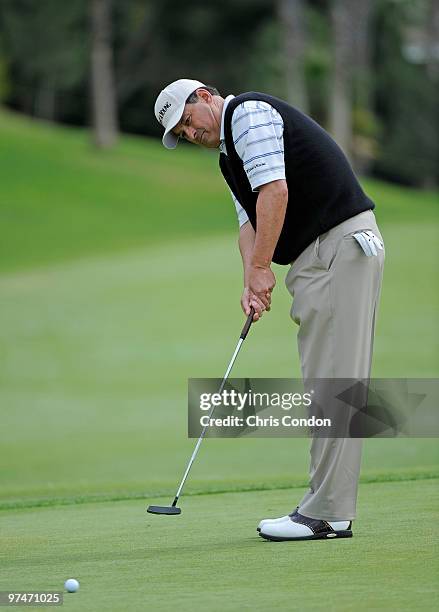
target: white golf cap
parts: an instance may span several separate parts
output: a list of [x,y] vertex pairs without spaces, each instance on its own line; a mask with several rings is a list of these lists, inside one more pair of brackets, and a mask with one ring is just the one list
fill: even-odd
[[180,79],[172,83],[162,90],[157,98],[154,109],[155,115],[159,123],[166,129],[162,139],[163,145],[169,149],[174,149],[177,145],[178,141],[178,137],[173,134],[171,130],[178,124],[183,114],[186,101],[189,96],[197,89],[206,85],[201,82],[196,80],[186,79]]

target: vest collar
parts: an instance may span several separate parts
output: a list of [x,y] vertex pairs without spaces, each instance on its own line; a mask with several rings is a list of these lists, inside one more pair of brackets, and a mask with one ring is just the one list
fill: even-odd
[[225,139],[224,128],[224,124],[225,112],[229,103],[235,96],[234,95],[230,95],[225,98],[223,106],[221,119],[220,134],[220,151],[225,153],[225,145],[224,141]]

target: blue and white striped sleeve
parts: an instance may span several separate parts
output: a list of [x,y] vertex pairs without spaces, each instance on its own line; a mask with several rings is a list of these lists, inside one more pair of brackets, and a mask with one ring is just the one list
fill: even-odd
[[250,220],[249,219],[246,212],[239,202],[231,190],[231,195],[234,202],[237,214],[239,225],[239,227],[241,227],[246,223]]
[[284,126],[282,118],[278,112],[268,103],[260,101],[248,101],[239,105],[234,111],[232,118],[232,134],[236,151],[243,162],[245,171],[253,191],[258,191],[259,187],[275,180],[285,179],[283,130]]

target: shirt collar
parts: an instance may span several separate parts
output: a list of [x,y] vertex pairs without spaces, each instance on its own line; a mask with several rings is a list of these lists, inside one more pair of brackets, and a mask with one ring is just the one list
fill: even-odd
[[225,98],[223,106],[222,113],[220,131],[220,138],[221,144],[223,143],[225,138],[224,129],[224,122],[225,112],[227,107],[229,103],[235,96],[234,95],[230,95]]

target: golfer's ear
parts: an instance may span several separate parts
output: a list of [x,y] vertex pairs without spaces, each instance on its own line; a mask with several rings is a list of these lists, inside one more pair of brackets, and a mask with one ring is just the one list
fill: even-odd
[[201,88],[199,88],[196,92],[199,98],[201,98],[203,101],[208,102],[212,99],[213,96],[212,95],[208,90]]

